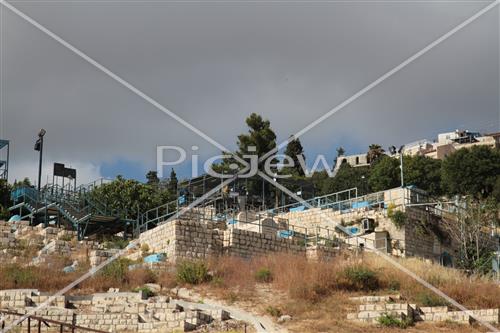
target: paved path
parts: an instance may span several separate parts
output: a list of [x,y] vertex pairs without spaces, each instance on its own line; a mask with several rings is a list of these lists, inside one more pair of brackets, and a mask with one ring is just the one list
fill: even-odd
[[[180,300],[171,300],[174,302],[186,308],[195,308],[203,310],[224,310],[230,313],[231,318],[243,321],[248,323],[254,327],[258,333],[286,333],[289,331],[275,324],[269,317],[257,315],[235,306],[226,305],[216,300],[204,298],[201,297],[184,288],[174,289],[179,297],[190,300],[191,302]],[[200,301],[204,303],[196,303]]]

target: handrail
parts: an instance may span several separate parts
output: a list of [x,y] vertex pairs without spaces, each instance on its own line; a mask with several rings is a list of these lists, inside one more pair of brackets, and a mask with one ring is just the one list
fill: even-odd
[[[337,200],[333,201],[333,203],[338,202],[338,197],[343,194],[349,194],[349,198],[352,192],[355,192],[355,198],[359,197],[358,196],[358,191],[357,187],[353,187],[348,189],[320,196],[305,200],[303,201],[310,204],[314,207],[322,207],[331,203],[326,203],[329,198],[336,196]],[[270,209],[271,212],[278,211],[278,212],[283,211],[287,208],[291,208],[296,207],[303,205],[303,203],[299,202],[289,204]],[[324,199],[325,203],[322,205],[321,203]],[[349,200],[352,198],[344,199],[345,200]]]

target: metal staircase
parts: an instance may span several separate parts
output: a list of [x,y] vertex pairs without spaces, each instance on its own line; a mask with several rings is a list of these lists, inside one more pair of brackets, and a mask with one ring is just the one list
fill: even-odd
[[34,188],[26,186],[17,188],[11,192],[11,199],[14,205],[8,209],[14,212],[18,211],[22,220],[30,219],[30,225],[36,225],[42,223],[47,227],[51,222],[55,222],[59,225],[63,224],[70,229],[77,231],[78,239],[83,239],[83,237],[99,233],[108,234],[114,234],[122,231],[126,234],[132,232],[137,220],[129,219],[126,211],[111,210],[103,204],[92,197],[91,190],[95,188],[95,184],[93,182],[91,186],[85,185],[72,189],[66,189],[54,184],[49,184],[45,186],[39,191]]

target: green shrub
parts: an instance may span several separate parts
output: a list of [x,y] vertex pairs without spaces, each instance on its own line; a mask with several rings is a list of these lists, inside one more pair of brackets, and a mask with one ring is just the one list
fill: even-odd
[[390,216],[388,213],[388,215],[392,222],[398,229],[404,226],[406,222],[407,218],[406,214],[402,211],[396,210],[398,211],[394,211]]
[[12,265],[7,266],[4,275],[7,281],[9,281],[13,284],[17,286],[18,285],[30,285],[34,286],[38,280],[36,275],[28,268],[23,268]]
[[129,259],[125,258],[119,258],[107,265],[103,268],[101,274],[106,277],[111,279],[115,279],[116,281],[120,281],[124,282],[126,280],[126,276],[128,271],[128,266],[133,262]]
[[361,290],[368,291],[375,290],[379,288],[379,280],[375,272],[364,266],[352,266],[345,269],[344,274],[351,288],[357,290]]
[[390,327],[396,327],[400,328],[405,329],[412,325],[413,325],[413,320],[409,317],[403,318],[405,319],[400,319],[390,314],[383,314],[382,316],[378,318],[378,322],[383,326]]
[[257,282],[267,283],[272,282],[273,278],[271,271],[267,268],[260,268],[255,274],[255,278]]
[[149,298],[155,296],[156,294],[149,288],[145,286],[138,288],[136,288],[132,291],[137,292],[142,291],[143,295],[145,298]]
[[123,249],[127,247],[129,243],[129,241],[120,237],[114,237],[108,240],[104,243],[104,247],[107,249]]
[[282,315],[282,311],[279,309],[273,306],[269,306],[266,308],[266,312],[273,317],[280,317]]
[[185,261],[178,264],[177,269],[177,280],[181,283],[196,285],[210,280],[210,275],[209,275],[207,266],[203,262],[191,261]]

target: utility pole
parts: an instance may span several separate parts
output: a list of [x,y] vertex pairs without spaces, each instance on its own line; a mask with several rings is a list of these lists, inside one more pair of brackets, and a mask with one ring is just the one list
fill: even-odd
[[401,188],[405,187],[404,186],[404,180],[403,163],[403,152],[404,146],[405,145],[401,146],[398,152],[399,152],[400,156],[400,170],[401,184]]

